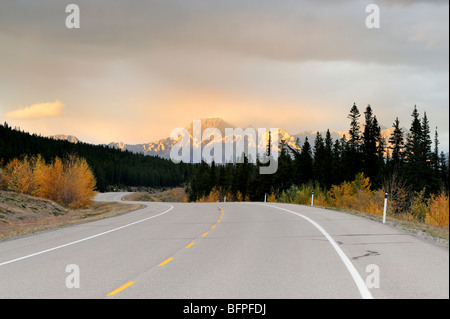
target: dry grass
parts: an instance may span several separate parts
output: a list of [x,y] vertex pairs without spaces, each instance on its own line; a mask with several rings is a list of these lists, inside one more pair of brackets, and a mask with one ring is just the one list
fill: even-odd
[[[449,248],[449,229],[447,228],[426,224],[416,220],[409,214],[395,214],[386,216],[386,224],[393,226],[391,227],[399,228],[416,236],[436,243],[441,246]],[[348,209],[332,207],[321,207],[321,208],[338,211],[355,215],[382,222],[382,216],[374,214]]]
[[32,233],[39,231],[68,225],[96,220],[114,216],[135,210],[141,207],[141,205],[135,204],[128,204],[112,202],[96,202],[87,208],[79,209],[68,209],[52,201],[31,196],[12,192],[0,191],[0,240]]
[[160,192],[151,193],[147,192],[137,192],[124,196],[123,199],[125,201],[137,201],[160,202],[183,202],[186,195],[184,188],[180,187],[178,188],[174,188]]

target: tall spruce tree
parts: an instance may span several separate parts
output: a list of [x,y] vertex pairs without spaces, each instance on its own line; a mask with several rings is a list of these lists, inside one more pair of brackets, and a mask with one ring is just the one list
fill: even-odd
[[373,124],[376,129],[375,131],[376,141],[376,145],[377,165],[376,163],[377,171],[374,175],[373,183],[372,185],[376,188],[381,187],[384,180],[384,175],[386,174],[387,164],[387,147],[386,142],[381,133],[381,128],[379,124],[376,116],[374,116]]
[[356,103],[354,103],[350,110],[350,112],[348,116],[347,117],[351,122],[350,121],[349,138],[348,143],[351,149],[355,149],[355,150],[359,151],[361,142],[361,136],[359,119],[361,115],[356,105]]
[[448,158],[442,150],[439,157],[439,163],[440,179],[442,182],[443,191],[449,192],[449,171],[450,173],[449,167],[449,163]]
[[439,191],[439,184],[438,176],[435,172],[433,168],[433,158],[431,132],[428,119],[426,111],[422,119],[422,149],[423,153],[421,154],[422,172],[422,176],[426,189],[428,195],[435,193]]
[[339,185],[344,179],[344,166],[343,162],[344,156],[344,150],[346,142],[346,140],[343,144],[342,139],[346,139],[344,137],[340,139],[336,139],[333,146],[332,157],[333,157],[332,162],[332,171],[331,169],[332,183],[334,185]]
[[294,183],[293,176],[292,171],[293,173],[293,162],[291,157],[289,153],[289,149],[285,140],[280,140],[280,152],[278,158],[278,167],[277,171],[273,175],[273,183],[274,181],[273,187],[280,192],[290,187]]
[[415,105],[413,111],[411,115],[413,119],[412,120],[410,129],[408,133],[405,148],[405,177],[411,188],[415,191],[420,191],[424,186],[421,180],[421,171],[423,168],[421,164],[422,145],[422,127],[419,114]]
[[327,189],[331,188],[333,181],[333,174],[331,173],[333,168],[333,142],[331,136],[330,130],[328,128],[327,130],[324,142],[324,158],[323,169],[325,173],[324,176],[324,185]]
[[422,132],[421,136],[422,150],[423,161],[427,163],[427,167],[430,167],[431,163],[432,151],[432,144],[431,133],[428,118],[426,112],[424,112],[424,115],[422,119]]
[[437,126],[435,130],[434,141],[434,150],[432,154],[431,160],[431,164],[434,171],[437,172],[439,171],[439,143]]
[[308,140],[308,137],[305,137],[305,139],[296,163],[296,167],[299,172],[298,176],[299,176],[298,180],[294,182],[294,184],[301,185],[309,182],[313,180],[313,162],[312,151],[311,146]]
[[349,138],[347,142],[348,148],[345,152],[345,165],[346,163],[345,172],[345,180],[353,180],[356,174],[361,171],[362,167],[361,162],[361,133],[359,119],[361,115],[355,103],[354,103],[347,117],[350,121]]
[[414,106],[412,117],[413,117],[405,148],[405,177],[411,186],[412,190],[416,191],[420,191],[425,188],[427,197],[438,189],[438,182],[433,173],[431,162],[432,156],[431,147],[432,143],[431,141],[429,124],[426,112],[421,122],[416,106]]
[[404,140],[404,133],[401,127],[400,128],[400,123],[398,117],[397,117],[393,124],[394,129],[388,141],[390,145],[388,147],[391,152],[390,159],[391,157],[391,165],[392,169],[399,170],[403,166],[404,156],[404,149],[405,145]]
[[381,130],[377,120],[373,113],[372,109],[370,105],[368,105],[364,113],[365,115],[365,124],[363,133],[362,156],[361,154],[362,160],[363,170],[365,174],[373,184],[375,181],[379,172],[379,146],[381,134]]
[[320,185],[324,185],[325,173],[323,168],[324,164],[325,156],[325,147],[323,138],[320,132],[316,132],[316,137],[314,143],[314,151],[313,172],[315,180],[319,182]]

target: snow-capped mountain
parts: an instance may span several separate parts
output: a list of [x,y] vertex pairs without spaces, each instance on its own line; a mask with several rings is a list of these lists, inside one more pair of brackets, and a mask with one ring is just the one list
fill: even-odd
[[[123,150],[127,150],[134,153],[140,153],[145,155],[156,156],[168,159],[170,158],[170,153],[172,146],[179,140],[173,140],[169,137],[155,141],[141,144],[127,144],[123,142],[113,142],[108,144],[109,147],[116,148]],[[286,144],[295,149],[300,149],[304,142],[307,136],[312,148],[318,131],[302,131],[295,134],[291,134],[280,128],[278,131],[278,142],[284,141]],[[222,154],[225,154],[224,148],[227,128],[236,129],[235,126],[219,118],[205,118],[200,120],[202,132],[209,128],[216,128],[221,132],[222,139],[216,142],[222,143]],[[67,140],[76,143],[80,141],[75,136],[67,135],[56,135],[51,138]],[[348,131],[329,131],[333,140],[339,139],[345,135],[348,137]],[[382,127],[381,133],[386,142],[388,146],[388,140],[394,129]],[[193,128],[193,122],[184,128],[189,132],[192,146]],[[208,144],[212,145],[215,140],[202,141],[202,148]],[[326,131],[320,131],[320,134],[325,138]],[[233,142],[236,143],[236,136],[233,136]],[[406,136],[407,129],[403,128]],[[254,147],[250,142],[249,146]],[[254,129],[256,133],[258,129]],[[191,162],[193,159],[191,154]],[[252,128],[250,125],[248,128]],[[244,130],[247,128],[241,128]]]
[[[141,144],[126,144],[122,142],[113,142],[108,144],[108,146],[146,155],[154,156],[158,156],[164,158],[170,158],[170,151],[172,147],[177,141],[176,140],[172,140],[168,137],[157,141]],[[218,118],[212,118],[208,119],[201,119],[201,130],[202,132],[208,128],[216,128],[220,130],[223,135],[226,127],[233,127],[226,122]],[[186,128],[189,132],[191,139],[193,135],[193,123],[190,123]]]
[[[172,140],[168,137],[157,141],[143,144],[134,144],[136,145],[125,144],[121,142],[117,143],[109,143],[108,146],[137,153],[141,153],[145,155],[158,156],[165,158],[170,158],[170,151],[172,147],[178,140]],[[222,147],[224,148],[226,136],[226,129],[229,128],[235,130],[235,126],[219,118],[207,118],[205,119],[201,119],[201,132],[203,132],[209,128],[216,128],[220,131],[222,138],[221,140],[217,142],[222,143]],[[287,132],[279,128],[278,137],[279,141],[283,140],[290,146],[294,148],[298,148],[295,142],[295,137],[291,135]],[[191,123],[185,128],[189,133],[192,142],[193,132],[193,123]],[[216,142],[214,140],[209,140],[205,141],[202,141],[202,147],[208,144]],[[233,136],[233,142],[236,142],[236,136]],[[250,142],[250,147],[256,146]],[[253,130],[257,133],[257,128]],[[223,150],[222,154],[225,154],[224,149]],[[244,130],[248,128],[242,128]],[[267,131],[269,131],[268,127]]]
[[69,135],[59,134],[57,135],[53,135],[48,137],[57,140],[65,140],[74,143],[78,143],[80,142],[78,138],[72,135]]

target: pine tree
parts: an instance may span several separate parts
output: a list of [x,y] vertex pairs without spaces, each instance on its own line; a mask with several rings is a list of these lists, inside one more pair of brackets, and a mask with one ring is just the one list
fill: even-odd
[[421,145],[423,159],[422,159],[427,165],[429,167],[431,163],[432,151],[431,147],[432,147],[431,133],[429,123],[426,112],[424,112],[424,115],[422,119],[422,130],[421,139],[422,147]]
[[361,134],[360,129],[359,118],[361,115],[355,103],[354,103],[352,107],[348,116],[350,120],[349,138],[347,142],[348,149],[345,150],[345,179],[349,181],[354,180],[356,174],[362,170],[361,159]]
[[328,189],[332,186],[333,180],[333,175],[331,174],[333,167],[333,141],[331,137],[331,134],[329,129],[327,129],[324,142],[324,158],[323,169],[325,173],[324,176],[324,186]]
[[433,193],[437,193],[439,190],[439,183],[438,176],[435,172],[433,168],[433,160],[432,145],[431,132],[428,119],[426,111],[422,119],[422,140],[421,138],[422,147],[421,145],[422,153],[420,157],[420,161],[422,166],[422,171],[421,171],[423,182],[426,188],[426,194],[429,195]]
[[434,150],[432,155],[431,164],[434,171],[437,172],[439,171],[439,143],[437,126],[435,130],[434,143]]
[[398,116],[393,124],[394,130],[391,135],[388,141],[390,145],[388,148],[391,150],[391,159],[394,169],[399,169],[403,166],[404,156],[404,146],[405,148],[404,139],[404,133],[400,126]]
[[324,171],[325,155],[325,147],[324,140],[320,132],[316,132],[316,137],[314,143],[314,150],[313,171],[314,179],[319,182],[320,185],[323,186],[325,185],[325,177],[327,173],[327,172]]
[[298,185],[305,184],[313,180],[313,160],[311,147],[307,136],[305,140],[301,148],[301,152],[298,157],[298,159],[295,164],[298,171],[299,171],[298,178],[294,183]]
[[376,144],[377,145],[376,150],[377,160],[376,164],[377,170],[374,176],[372,187],[381,187],[384,179],[384,177],[387,171],[387,147],[386,142],[381,133],[381,128],[379,124],[376,116],[374,116],[374,120],[373,124],[375,128]]
[[348,142],[352,150],[359,151],[361,140],[361,135],[360,128],[359,119],[361,115],[355,103],[354,103],[347,118],[351,120],[349,132],[349,138]]
[[284,190],[290,187],[294,182],[292,177],[293,163],[292,159],[289,153],[287,145],[285,140],[280,140],[280,153],[278,157],[278,168],[274,176],[274,184],[276,188],[280,191]]
[[244,153],[243,155],[243,162],[241,163],[236,163],[235,166],[233,174],[233,179],[231,188],[234,195],[237,195],[238,192],[240,192],[244,198],[247,194],[248,184],[250,172],[250,165],[247,158]]
[[220,192],[222,197],[228,192],[228,188],[229,184],[227,179],[227,175],[226,166],[224,165],[220,165],[219,167],[219,171],[217,180],[217,184],[216,184]]
[[405,148],[405,177],[407,181],[411,186],[414,191],[421,191],[424,186],[421,180],[422,176],[421,171],[422,170],[421,155],[423,153],[422,148],[422,127],[418,111],[415,105],[413,111],[411,115],[413,119],[411,125],[407,138]]
[[377,120],[373,113],[372,109],[370,105],[368,105],[365,111],[365,123],[363,135],[362,154],[362,161],[363,169],[365,176],[369,177],[369,179],[373,184],[375,180],[379,171],[379,154],[378,149],[380,141],[381,134],[381,130]]
[[428,196],[432,193],[438,190],[438,182],[433,173],[431,162],[432,156],[431,147],[432,143],[431,141],[429,123],[425,112],[421,122],[416,105],[414,108],[412,115],[413,118],[405,147],[405,178],[411,186],[413,191],[419,192],[425,188],[425,195]]
[[449,171],[450,173],[448,159],[443,151],[441,151],[439,158],[440,178],[442,182],[442,186],[447,193],[449,190]]
[[332,157],[333,157],[332,162],[332,168],[331,172],[332,178],[332,185],[339,185],[344,179],[344,171],[343,156],[344,156],[343,152],[343,148],[342,144],[341,139],[336,139],[333,146]]
[[196,201],[203,197],[207,197],[213,187],[210,183],[211,179],[210,177],[211,171],[210,166],[206,162],[202,161],[201,163],[196,166],[195,172],[190,184],[189,195],[189,201]]

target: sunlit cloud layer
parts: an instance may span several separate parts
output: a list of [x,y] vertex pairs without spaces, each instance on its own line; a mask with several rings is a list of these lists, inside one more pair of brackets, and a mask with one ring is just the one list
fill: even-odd
[[56,100],[55,102],[43,103],[34,104],[29,106],[22,107],[17,110],[11,111],[6,113],[5,116],[6,119],[31,119],[51,117],[55,117],[60,115],[64,106],[60,101]]

